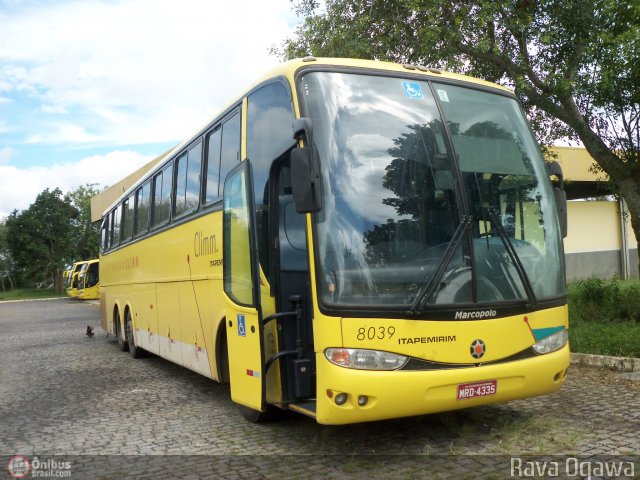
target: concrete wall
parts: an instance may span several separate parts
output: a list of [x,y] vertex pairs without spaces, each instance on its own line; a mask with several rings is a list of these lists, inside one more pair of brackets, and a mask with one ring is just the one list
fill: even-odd
[[[637,241],[633,232],[627,215],[625,219],[625,226],[621,225],[620,203],[616,201],[571,201],[568,205],[568,235],[564,242],[567,274],[567,279],[571,280],[593,276],[604,278],[615,276],[625,277],[625,264],[628,276],[638,277],[638,260]],[[625,245],[628,250],[625,254]]]
[[[586,252],[582,253],[566,253],[565,257],[567,277],[568,281],[595,276],[595,277],[608,278],[615,276],[622,276],[622,268],[621,253],[618,249],[611,251]],[[631,276],[638,276],[637,260],[634,264],[636,270],[630,272]],[[634,250],[635,258],[637,258],[637,250]]]

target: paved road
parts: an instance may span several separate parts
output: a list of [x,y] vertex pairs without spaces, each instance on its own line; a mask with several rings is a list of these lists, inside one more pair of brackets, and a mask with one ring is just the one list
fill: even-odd
[[[99,306],[66,299],[0,304],[0,478],[10,478],[5,467],[11,456],[20,454],[41,467],[47,459],[70,464],[71,478],[305,478],[449,478],[455,473],[456,478],[509,478],[514,457],[536,460],[549,455],[587,456],[607,462],[631,460],[640,477],[640,384],[604,369],[572,368],[567,384],[557,394],[500,405],[406,419],[337,427],[322,426],[305,417],[287,413],[278,422],[256,425],[245,422],[229,395],[229,388],[154,356],[136,360],[116,348],[99,327]],[[96,337],[85,336],[86,325],[96,325]]]

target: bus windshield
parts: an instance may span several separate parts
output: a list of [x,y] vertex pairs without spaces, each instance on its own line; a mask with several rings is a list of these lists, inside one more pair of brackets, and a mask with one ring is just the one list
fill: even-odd
[[552,192],[541,157],[518,103],[507,96],[455,85],[373,75],[313,71],[301,77],[300,88],[305,115],[312,119],[314,139],[323,171],[323,209],[315,218],[319,297],[325,306],[344,309],[380,307],[405,309],[420,307],[508,302],[523,303],[561,297],[565,294],[562,245]]

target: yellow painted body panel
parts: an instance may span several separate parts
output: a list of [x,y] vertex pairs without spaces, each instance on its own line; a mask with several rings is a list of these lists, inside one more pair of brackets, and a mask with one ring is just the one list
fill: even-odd
[[[125,308],[130,310],[138,345],[169,360],[202,373],[195,365],[197,352],[206,352],[211,377],[218,380],[217,347],[216,342],[227,314],[222,279],[222,211],[215,211],[146,239],[135,242],[101,257],[100,264],[102,328],[115,336],[115,318],[119,317],[122,330]],[[279,380],[270,373],[274,387],[269,395],[271,402],[280,401]],[[273,313],[274,307],[266,289],[261,289],[266,315]],[[272,332],[272,350],[278,349]],[[138,337],[145,341],[139,342]]]
[[78,291],[77,298],[84,300],[100,299],[100,285],[98,284],[92,287],[86,287]]
[[[122,323],[126,308],[130,309],[134,329],[139,335],[143,332],[148,343],[144,346],[157,354],[191,369],[195,352],[206,350],[212,376],[217,379],[217,367],[214,344],[222,321],[225,315],[225,307],[222,292],[222,213],[217,211],[199,217],[191,221],[128,245],[101,257],[100,262],[102,325],[107,332],[115,334],[114,320],[117,312]],[[175,347],[178,343],[186,347],[188,354]]]
[[[262,410],[262,379],[263,373],[261,352],[258,347],[260,323],[255,308],[250,308],[234,306],[228,307],[233,314],[227,317],[227,336],[229,352],[242,352],[242,356],[230,354],[229,365],[231,384],[231,396],[233,400],[256,410]],[[232,300],[227,297],[228,304],[233,304]]]

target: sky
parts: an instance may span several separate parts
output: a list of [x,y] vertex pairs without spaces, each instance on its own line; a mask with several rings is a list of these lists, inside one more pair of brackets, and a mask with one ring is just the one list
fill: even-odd
[[99,188],[113,184],[198,130],[221,109],[278,62],[278,58],[269,53],[270,47],[280,47],[286,38],[292,36],[298,22],[289,0],[0,0],[0,220],[15,210],[27,209],[41,191],[58,187],[65,193],[87,183],[98,184]]

